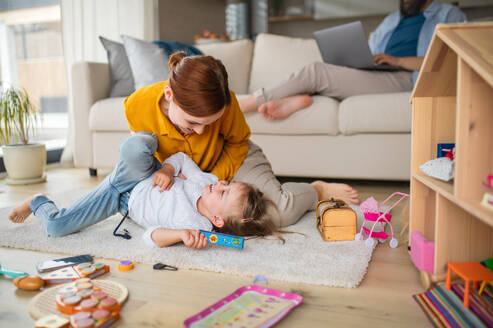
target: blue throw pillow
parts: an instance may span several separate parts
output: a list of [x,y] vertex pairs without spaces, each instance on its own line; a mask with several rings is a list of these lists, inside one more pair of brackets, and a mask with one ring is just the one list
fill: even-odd
[[165,51],[168,57],[170,57],[174,52],[179,51],[185,51],[187,55],[187,56],[196,55],[203,55],[203,53],[198,49],[190,45],[184,43],[173,41],[154,41],[152,42],[161,48]]

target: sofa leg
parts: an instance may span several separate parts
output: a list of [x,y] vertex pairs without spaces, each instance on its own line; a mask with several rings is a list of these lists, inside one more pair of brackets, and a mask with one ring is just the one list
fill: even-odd
[[91,177],[97,177],[97,169],[91,168],[89,168],[89,173]]

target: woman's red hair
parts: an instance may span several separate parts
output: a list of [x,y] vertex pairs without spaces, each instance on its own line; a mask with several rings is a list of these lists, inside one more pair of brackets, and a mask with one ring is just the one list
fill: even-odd
[[225,106],[229,106],[231,102],[231,97],[228,85],[228,76],[225,68],[221,61],[216,59],[211,56],[186,56],[186,52],[180,51],[171,55],[168,63],[170,70],[169,84],[173,94],[174,101],[189,115],[197,117],[203,117],[213,115],[221,111]]

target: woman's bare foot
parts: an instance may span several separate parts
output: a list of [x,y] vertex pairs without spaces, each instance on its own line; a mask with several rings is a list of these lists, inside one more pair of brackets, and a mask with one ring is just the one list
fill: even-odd
[[311,183],[317,192],[318,199],[321,200],[333,198],[340,199],[344,201],[348,204],[359,204],[360,202],[359,196],[358,192],[347,184],[335,183],[329,183],[322,181],[318,180]]
[[305,108],[311,105],[313,102],[311,97],[307,95],[298,95],[294,96],[278,99],[262,104],[257,110],[266,118],[272,120],[282,119],[287,117],[297,111]]
[[36,197],[43,194],[37,194],[30,197],[24,201],[16,207],[10,212],[8,216],[9,220],[15,223],[23,223],[31,213],[30,206],[31,201]]

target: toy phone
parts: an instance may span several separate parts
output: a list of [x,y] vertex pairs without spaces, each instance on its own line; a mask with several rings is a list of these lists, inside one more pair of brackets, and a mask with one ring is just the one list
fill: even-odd
[[205,235],[207,238],[208,243],[225,246],[234,248],[243,249],[244,238],[239,236],[231,235],[222,233],[214,232],[210,232],[202,230],[200,230],[200,233]]
[[69,266],[71,266],[82,263],[88,263],[86,262],[92,263],[93,259],[91,255],[87,254],[82,255],[57,259],[52,260],[48,260],[37,263],[36,266],[37,271],[41,273],[51,271]]

